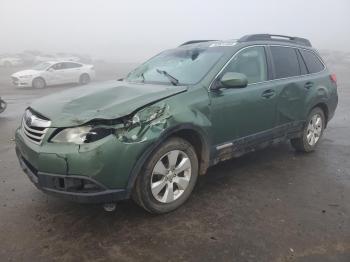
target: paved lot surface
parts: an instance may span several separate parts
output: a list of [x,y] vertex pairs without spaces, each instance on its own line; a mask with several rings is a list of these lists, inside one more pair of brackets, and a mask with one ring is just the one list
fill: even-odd
[[[340,103],[334,119],[330,122],[322,142],[316,152],[309,154],[296,154],[288,143],[282,144],[229,161],[220,164],[210,169],[207,175],[200,178],[192,196],[184,206],[175,212],[161,216],[150,215],[130,201],[120,202],[115,213],[107,213],[99,206],[78,205],[47,196],[35,189],[19,168],[14,150],[13,135],[24,109],[34,98],[73,87],[69,86],[50,87],[44,90],[17,89],[10,85],[8,77],[13,70],[0,69],[0,93],[9,103],[8,110],[0,115],[0,261],[193,261],[256,261],[279,262],[283,261],[316,262],[330,261],[350,262],[350,73],[350,65],[333,65],[339,80],[339,95]],[[122,74],[126,69],[119,66],[105,70],[97,67],[98,80],[116,78],[115,72]]]

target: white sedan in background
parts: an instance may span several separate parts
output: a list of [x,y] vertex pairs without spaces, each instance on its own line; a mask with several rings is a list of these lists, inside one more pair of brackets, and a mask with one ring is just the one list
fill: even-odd
[[45,62],[33,67],[32,69],[20,71],[15,73],[11,76],[13,84],[19,87],[24,87],[43,88],[50,85],[56,85],[60,84],[73,83],[86,84],[90,82],[95,76],[95,71],[93,65],[88,65],[76,62],[66,61],[57,61],[55,62]]

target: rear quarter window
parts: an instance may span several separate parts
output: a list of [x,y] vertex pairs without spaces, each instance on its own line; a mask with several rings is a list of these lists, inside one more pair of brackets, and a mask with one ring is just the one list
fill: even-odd
[[313,51],[301,50],[301,55],[302,53],[303,58],[308,69],[309,73],[316,73],[320,72],[324,69],[324,65],[323,64],[317,56],[317,55],[312,52]]
[[291,77],[300,75],[300,70],[299,63],[296,51],[294,48],[277,46],[271,46],[270,48],[274,65],[275,71],[275,79],[277,79]]

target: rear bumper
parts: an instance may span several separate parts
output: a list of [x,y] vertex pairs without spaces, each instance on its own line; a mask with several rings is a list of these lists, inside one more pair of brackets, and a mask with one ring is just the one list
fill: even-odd
[[[80,203],[109,203],[118,201],[129,198],[128,190],[122,189],[108,189],[93,179],[81,176],[74,176],[70,175],[68,176],[48,173],[38,172],[21,154],[18,148],[16,148],[16,153],[21,167],[31,181],[36,187],[44,192],[61,198],[67,200]],[[95,192],[88,192],[84,191],[78,192],[78,190],[72,190],[71,186],[73,181],[85,181],[92,185],[95,185],[99,190]]]

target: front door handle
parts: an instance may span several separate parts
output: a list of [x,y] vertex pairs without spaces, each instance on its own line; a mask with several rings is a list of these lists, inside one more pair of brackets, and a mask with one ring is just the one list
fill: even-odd
[[273,97],[275,95],[275,91],[271,89],[267,89],[269,90],[265,90],[262,94],[261,96],[264,98],[268,99],[269,98]]
[[306,84],[305,82],[304,88],[309,89],[315,84],[312,82],[307,82]]

